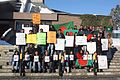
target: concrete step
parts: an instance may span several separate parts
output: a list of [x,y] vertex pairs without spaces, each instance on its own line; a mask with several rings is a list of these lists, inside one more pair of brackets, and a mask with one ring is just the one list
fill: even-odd
[[11,57],[0,57],[0,61],[3,60],[11,60],[13,58]]
[[[47,76],[51,77],[58,76],[60,75],[57,73],[26,73],[25,75],[29,77],[30,76],[43,77],[47,77],[45,76],[49,77]],[[85,72],[81,73],[64,73],[63,76],[93,76],[95,74],[93,72],[87,73],[83,73]],[[109,75],[113,76],[116,75],[120,75],[120,72],[113,72],[115,73],[111,72],[98,72],[97,75],[101,75],[102,77],[102,75],[107,76],[111,76]],[[0,76],[13,76],[11,77],[16,76],[20,76],[20,73],[0,73]]]
[[120,66],[120,63],[110,63],[110,66]]
[[120,63],[120,60],[111,60],[111,63]]
[[102,70],[105,72],[120,72],[120,69],[105,69],[107,70]]

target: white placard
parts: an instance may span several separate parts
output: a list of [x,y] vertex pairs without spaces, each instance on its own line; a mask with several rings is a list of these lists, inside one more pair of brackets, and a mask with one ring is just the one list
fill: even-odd
[[74,36],[65,36],[65,46],[68,47],[73,47],[74,45]]
[[74,60],[74,55],[68,55],[70,56],[70,60]]
[[32,27],[22,27],[22,29],[24,29],[25,34],[29,34],[29,31],[32,30]]
[[18,55],[14,55],[14,61],[19,61],[19,56]]
[[78,45],[87,45],[87,37],[85,36],[76,36],[75,40],[75,44]]
[[34,56],[34,62],[39,62],[39,56]]
[[65,60],[68,60],[69,56],[67,55],[65,55]]
[[58,55],[53,55],[53,60],[57,60],[56,61],[58,60]]
[[102,49],[102,51],[104,51],[108,50],[108,39],[101,39]]
[[92,55],[83,55],[83,60],[92,60]]
[[43,28],[43,32],[48,32],[49,30],[49,25],[39,25],[39,33],[41,28],[42,30]]
[[98,58],[98,68],[101,69],[108,69],[107,56],[101,55],[99,55]]
[[30,60],[30,55],[25,55],[25,59],[26,61]]
[[64,50],[65,48],[65,39],[57,39],[57,43],[55,45],[55,50]]
[[96,52],[96,42],[88,42],[87,45],[87,52],[88,50],[90,54],[94,54],[92,53]]
[[45,56],[45,62],[50,62],[50,56]]
[[26,45],[25,33],[16,33],[16,45]]
[[111,45],[116,46],[120,46],[120,38],[112,38],[113,44]]

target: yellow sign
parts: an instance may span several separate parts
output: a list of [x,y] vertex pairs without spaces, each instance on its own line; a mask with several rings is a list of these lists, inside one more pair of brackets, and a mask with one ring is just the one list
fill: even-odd
[[27,37],[27,42],[25,43],[31,43],[36,44],[37,42],[37,35],[35,34],[28,34]]
[[51,31],[47,32],[47,43],[56,43],[56,32],[54,31]]
[[20,59],[22,59],[22,53],[20,53]]
[[33,13],[32,16],[32,20],[33,24],[40,24],[40,13]]

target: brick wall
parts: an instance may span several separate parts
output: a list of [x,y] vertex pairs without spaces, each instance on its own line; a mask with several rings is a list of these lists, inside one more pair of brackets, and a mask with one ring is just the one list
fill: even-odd
[[58,14],[58,20],[56,21],[52,21],[52,24],[58,24],[65,23],[71,21],[75,22],[74,23],[74,25],[80,26],[80,25],[82,21],[79,17],[79,15],[72,15],[62,14]]

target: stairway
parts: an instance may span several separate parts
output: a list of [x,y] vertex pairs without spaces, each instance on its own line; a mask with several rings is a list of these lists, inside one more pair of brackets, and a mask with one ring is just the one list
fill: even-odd
[[[2,46],[1,44],[0,49],[0,76],[18,76],[21,74],[17,73],[12,73],[12,67],[10,63],[11,61],[12,55],[14,52],[15,48],[17,48],[17,46]],[[98,75],[106,76],[111,75],[120,75],[120,51],[117,51],[114,56],[113,59],[110,64],[109,69],[105,70],[102,71],[104,72],[98,72]],[[72,69],[72,73],[64,73],[64,76],[93,76],[93,72],[88,72],[84,69]],[[58,73],[58,69],[56,73],[31,73],[30,70],[26,70],[27,74],[26,72],[26,76],[41,76],[43,77],[48,76],[52,77],[53,76],[59,76]]]

